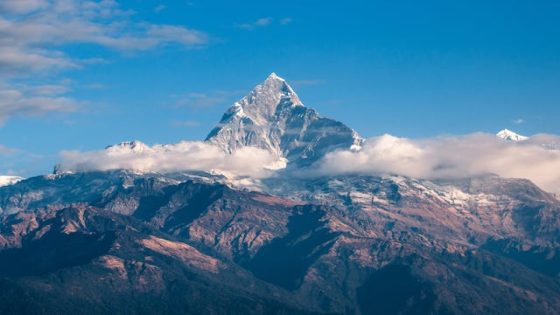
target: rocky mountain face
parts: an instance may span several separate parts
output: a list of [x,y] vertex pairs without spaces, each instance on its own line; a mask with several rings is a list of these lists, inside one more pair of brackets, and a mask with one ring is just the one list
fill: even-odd
[[14,313],[47,314],[135,313],[156,314],[160,313],[183,314],[233,313],[246,314],[279,313],[304,313],[302,304],[294,294],[274,287],[264,282],[232,263],[212,257],[170,235],[164,234],[132,216],[126,216],[85,205],[76,205],[65,207],[51,207],[5,217],[0,224],[3,234],[0,255],[1,276],[0,285],[2,289],[0,311],[4,314]]
[[[329,176],[300,178],[287,171],[263,180],[260,192],[230,186],[227,178],[213,174],[187,172],[159,174],[120,171],[64,173],[29,178],[0,189],[0,314],[103,313],[195,314],[556,314],[560,308],[560,200],[526,180],[488,176],[451,180],[424,180],[398,176]],[[360,138],[351,129],[302,106],[292,89],[274,74],[226,113],[220,124],[207,139],[230,152],[246,145],[261,147],[285,158],[292,167],[304,167],[330,150],[360,145]],[[119,144],[107,150],[146,150],[140,142]]]
[[301,102],[299,98],[285,80],[272,73],[265,81],[227,110],[218,124],[207,136],[206,141],[216,144],[229,153],[241,147],[250,146],[264,149],[281,158],[285,158],[293,165],[301,166],[308,165],[317,160],[328,152],[341,148],[347,149],[353,146],[359,146],[363,140],[356,132],[342,123],[319,115],[315,110],[305,107]]
[[[4,211],[0,225],[0,269],[10,298],[24,292],[33,305],[42,305],[45,311],[75,312],[84,304],[102,312],[205,313],[209,312],[253,313],[336,313],[359,314],[434,313],[526,313],[553,314],[560,305],[558,249],[560,225],[560,202],[527,181],[487,177],[455,182],[436,183],[399,177],[336,177],[278,184],[268,183],[275,191],[271,194],[236,190],[207,178],[189,175],[136,174],[123,171],[35,177],[0,189],[0,206]],[[61,295],[63,303],[49,304]]]

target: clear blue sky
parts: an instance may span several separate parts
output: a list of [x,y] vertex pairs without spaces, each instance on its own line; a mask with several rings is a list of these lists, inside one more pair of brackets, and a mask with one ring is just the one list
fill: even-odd
[[385,133],[414,138],[482,131],[494,133],[505,127],[523,134],[546,133],[560,134],[560,2],[556,1],[242,1],[150,1],[132,0],[92,4],[85,9],[75,2],[70,8],[57,5],[57,1],[31,1],[7,0],[0,10],[0,18],[13,24],[11,28],[0,25],[0,116],[3,120],[0,135],[0,173],[17,173],[26,176],[50,172],[60,150],[95,150],[116,142],[138,139],[148,143],[170,143],[185,139],[203,139],[227,107],[274,71],[290,82],[304,103],[325,115],[341,120],[366,137]]

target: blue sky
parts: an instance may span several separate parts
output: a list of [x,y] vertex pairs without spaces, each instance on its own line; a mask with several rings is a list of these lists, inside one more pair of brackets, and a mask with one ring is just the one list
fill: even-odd
[[304,103],[325,115],[342,120],[365,137],[388,133],[401,137],[421,138],[447,134],[465,134],[479,131],[494,133],[505,127],[524,134],[547,133],[560,134],[560,1],[186,1],[78,1],[4,0],[0,6],[0,143],[0,174],[14,173],[26,176],[50,172],[61,150],[95,150],[116,142],[138,139],[150,144],[176,142],[183,139],[203,139],[227,107],[274,71],[290,82]]

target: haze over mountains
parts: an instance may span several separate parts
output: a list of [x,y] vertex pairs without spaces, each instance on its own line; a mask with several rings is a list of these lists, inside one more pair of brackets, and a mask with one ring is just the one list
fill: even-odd
[[[184,141],[176,144],[148,146],[139,141],[123,142],[99,151],[66,153],[53,174],[25,179],[0,188],[0,259],[1,313],[134,313],[335,314],[555,314],[560,307],[560,202],[551,192],[560,187],[560,157],[555,136],[541,135],[526,139],[507,130],[497,136],[484,134],[414,140],[387,135],[365,139],[343,123],[324,117],[304,105],[285,80],[274,74],[227,110],[205,141]],[[545,191],[526,178],[536,181]]]

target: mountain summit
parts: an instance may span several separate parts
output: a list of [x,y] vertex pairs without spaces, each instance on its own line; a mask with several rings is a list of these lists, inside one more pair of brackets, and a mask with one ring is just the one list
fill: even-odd
[[502,130],[496,134],[496,136],[505,140],[511,141],[515,141],[515,142],[519,141],[523,141],[528,139],[528,137],[520,135],[512,131],[507,129],[504,129]]
[[341,122],[320,116],[318,112],[313,109],[305,107],[290,85],[282,78],[272,72],[265,81],[258,85],[247,95],[235,103],[226,111],[218,124],[207,136],[206,141],[213,143],[230,153],[241,147],[250,146],[265,149],[280,158],[284,158],[301,166],[310,164],[318,159],[328,152],[340,148],[349,148],[360,145],[363,140],[355,131]]

